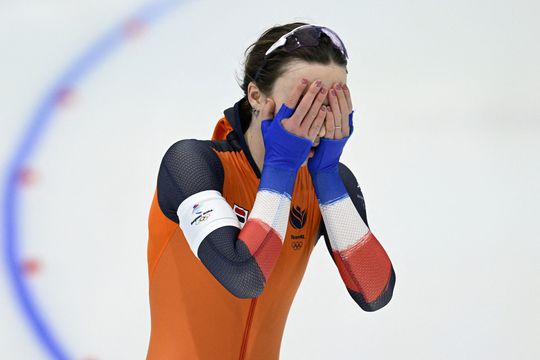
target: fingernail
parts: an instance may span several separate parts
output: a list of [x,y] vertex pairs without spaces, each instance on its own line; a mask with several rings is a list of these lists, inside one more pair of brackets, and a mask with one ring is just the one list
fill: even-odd
[[343,84],[343,89],[345,90],[349,90],[346,84]]
[[327,110],[325,105],[322,105],[321,108],[322,111],[326,111]]
[[324,95],[326,93],[327,89],[327,88],[323,86],[320,91],[320,93]]
[[336,96],[336,91],[333,89],[330,90],[331,95]]
[[340,85],[339,83],[335,86],[337,90],[342,90],[341,83]]
[[317,80],[315,83],[316,87],[321,87],[322,81],[321,80]]
[[308,80],[304,78],[301,80],[301,82],[304,86],[305,85],[308,83]]

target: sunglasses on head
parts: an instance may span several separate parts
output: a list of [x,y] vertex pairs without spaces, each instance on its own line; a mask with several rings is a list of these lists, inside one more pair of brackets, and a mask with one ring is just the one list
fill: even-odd
[[323,33],[329,37],[334,47],[339,50],[344,57],[348,60],[348,55],[345,47],[342,41],[334,31],[326,27],[310,24],[306,24],[298,27],[280,37],[266,52],[262,63],[259,67],[255,75],[254,80],[256,81],[259,77],[262,69],[266,63],[268,55],[277,49],[281,47],[288,52],[290,52],[303,47],[313,47],[319,45],[322,33]]

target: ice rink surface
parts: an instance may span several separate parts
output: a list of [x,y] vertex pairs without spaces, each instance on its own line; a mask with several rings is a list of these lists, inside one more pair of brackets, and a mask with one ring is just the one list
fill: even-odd
[[[325,247],[317,245],[288,317],[281,349],[281,359],[538,359],[540,331],[540,232],[538,222],[540,195],[540,50],[538,44],[540,3],[533,1],[297,1],[293,2],[205,1],[148,2],[134,1],[1,0],[0,4],[0,166],[2,178],[2,266],[0,272],[0,359],[55,359],[43,342],[44,332],[69,360],[144,359],[150,330],[146,258],[147,220],[161,158],[171,143],[183,138],[209,139],[216,121],[243,95],[235,79],[242,74],[243,51],[268,27],[298,20],[330,26],[343,38],[350,56],[348,81],[355,110],[355,131],[341,159],[354,172],[364,193],[371,230],[387,250],[396,271],[395,295],[386,307],[373,313],[363,312],[348,294]],[[46,123],[37,130],[31,145],[24,143],[39,108],[52,93],[55,97]],[[13,279],[20,279],[45,330],[37,331]],[[20,166],[15,191],[8,186],[11,169],[22,149],[30,149]],[[82,70],[67,87],[54,88],[75,64]],[[105,48],[91,48],[111,34],[117,34]],[[100,57],[87,56],[89,51],[103,51]]]

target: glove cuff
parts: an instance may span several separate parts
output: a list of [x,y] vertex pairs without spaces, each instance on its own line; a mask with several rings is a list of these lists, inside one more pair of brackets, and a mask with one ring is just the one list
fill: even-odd
[[261,125],[265,147],[265,153],[264,164],[276,168],[286,169],[296,173],[306,158],[313,144],[311,140],[305,138],[294,134],[285,129],[281,123],[282,119],[290,117],[294,111],[283,104],[273,120],[264,120]]

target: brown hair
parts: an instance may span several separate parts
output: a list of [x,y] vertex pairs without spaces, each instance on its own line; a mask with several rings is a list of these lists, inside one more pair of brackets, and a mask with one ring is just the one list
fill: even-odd
[[[301,22],[297,22],[273,27],[267,30],[252,44],[245,50],[244,75],[243,82],[239,84],[243,91],[245,96],[244,100],[241,104],[241,110],[242,128],[246,131],[251,121],[251,106],[247,98],[247,91],[249,83],[253,81],[264,94],[271,94],[275,82],[283,73],[287,65],[295,60],[300,60],[312,63],[327,65],[333,63],[344,66],[346,69],[347,60],[338,49],[334,48],[330,38],[323,33],[319,45],[315,47],[302,47],[290,52],[286,51],[281,47],[269,54],[263,67],[259,70],[260,65],[263,64],[265,53],[281,36],[306,23]],[[259,75],[256,81],[254,78],[258,69]]]

